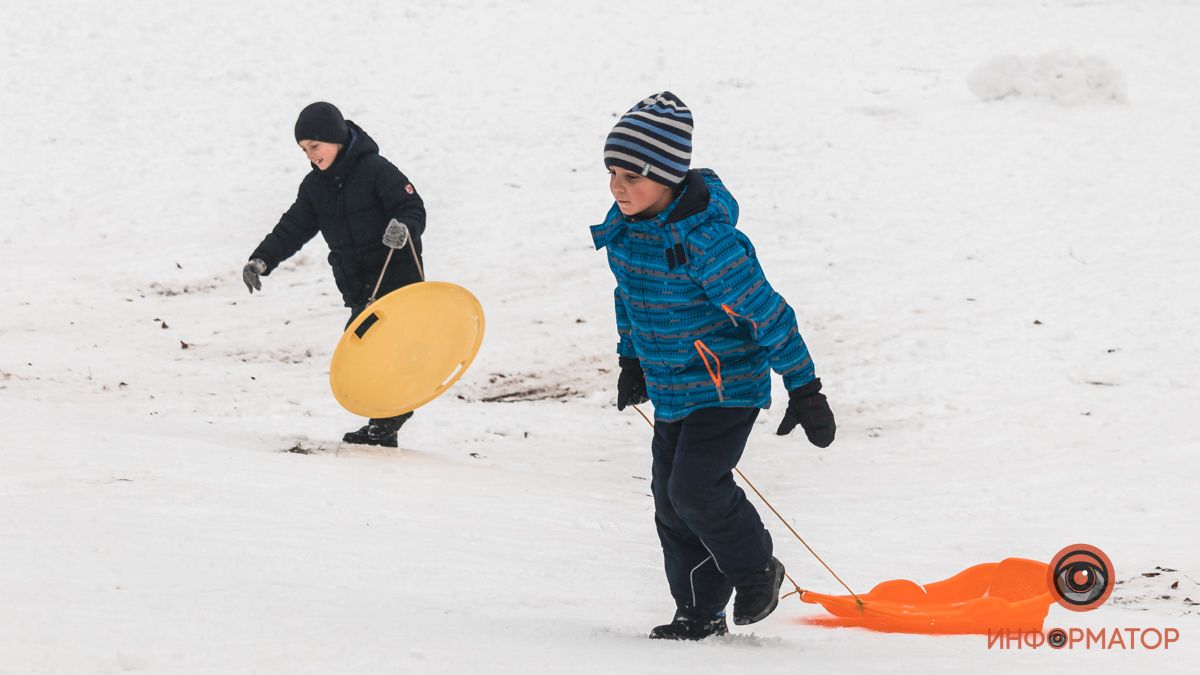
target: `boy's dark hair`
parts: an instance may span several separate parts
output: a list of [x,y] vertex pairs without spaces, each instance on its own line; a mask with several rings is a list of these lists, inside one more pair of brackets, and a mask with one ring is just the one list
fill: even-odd
[[337,107],[327,102],[316,102],[309,105],[302,110],[295,125],[295,139],[297,143],[303,140],[312,140],[344,145],[348,139],[349,131],[343,116]]

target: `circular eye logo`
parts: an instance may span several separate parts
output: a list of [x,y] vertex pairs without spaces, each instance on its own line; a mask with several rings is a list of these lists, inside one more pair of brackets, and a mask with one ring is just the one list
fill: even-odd
[[1049,566],[1049,586],[1054,597],[1059,604],[1072,611],[1087,611],[1102,605],[1113,591],[1113,566],[1108,556],[1096,547],[1084,544],[1076,544],[1065,548],[1055,555]]
[[1067,634],[1062,628],[1056,628],[1047,633],[1046,639],[1047,643],[1054,649],[1060,649],[1067,644]]

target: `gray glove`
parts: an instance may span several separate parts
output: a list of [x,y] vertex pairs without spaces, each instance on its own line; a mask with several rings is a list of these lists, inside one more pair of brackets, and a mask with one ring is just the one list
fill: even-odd
[[402,248],[407,245],[410,236],[408,227],[404,223],[392,218],[383,236],[382,241],[385,245],[393,249],[397,249]]
[[261,291],[262,288],[259,276],[267,271],[267,265],[262,259],[251,259],[245,265],[242,272],[243,280],[251,294],[256,290]]

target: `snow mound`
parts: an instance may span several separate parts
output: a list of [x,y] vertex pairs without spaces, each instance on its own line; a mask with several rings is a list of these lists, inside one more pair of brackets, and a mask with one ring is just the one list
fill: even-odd
[[1104,59],[1093,56],[1080,56],[1067,49],[1031,58],[1013,56],[998,57],[976,68],[967,78],[968,89],[983,101],[993,101],[1011,97],[1048,99],[1062,105],[1069,106],[1126,102],[1127,98],[1124,79],[1118,71]]

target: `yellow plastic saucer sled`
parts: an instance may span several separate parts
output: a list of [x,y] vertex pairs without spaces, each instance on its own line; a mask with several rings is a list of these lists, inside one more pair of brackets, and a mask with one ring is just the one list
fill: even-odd
[[364,417],[385,418],[407,413],[437,398],[461,377],[475,357],[483,339],[484,315],[479,301],[467,289],[451,283],[431,281],[415,283],[393,291],[369,306],[347,328],[335,350],[330,367],[330,384],[336,400],[350,412]]

